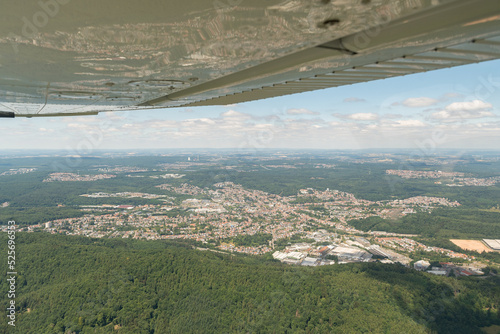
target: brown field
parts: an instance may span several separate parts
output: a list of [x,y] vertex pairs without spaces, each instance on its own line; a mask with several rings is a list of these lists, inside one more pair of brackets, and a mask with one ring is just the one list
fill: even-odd
[[466,240],[450,239],[451,242],[463,249],[467,250],[476,251],[480,253],[483,252],[490,252],[494,251],[487,246],[481,241],[479,240]]

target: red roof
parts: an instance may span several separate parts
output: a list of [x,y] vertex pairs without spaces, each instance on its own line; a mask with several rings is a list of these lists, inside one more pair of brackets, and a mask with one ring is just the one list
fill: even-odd
[[326,246],[322,248],[318,251],[322,253],[328,250],[329,248]]

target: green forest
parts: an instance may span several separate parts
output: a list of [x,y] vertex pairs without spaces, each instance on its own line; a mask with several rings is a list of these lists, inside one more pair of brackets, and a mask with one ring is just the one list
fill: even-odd
[[[366,263],[317,267],[301,267],[285,265],[264,257],[239,256],[192,249],[192,243],[123,240],[119,239],[95,239],[36,233],[18,233],[16,240],[16,269],[18,273],[16,293],[16,329],[12,330],[4,316],[0,317],[0,333],[135,333],[406,333],[482,333],[480,328],[500,323],[500,279],[497,275],[484,278],[465,278],[437,277],[395,265],[371,264]],[[0,284],[2,310],[6,309],[7,282],[4,278]],[[7,253],[7,234],[0,234],[0,252]],[[1,261],[0,272],[7,272],[6,261]]]
[[423,212],[405,216],[398,220],[383,219],[379,217],[371,217],[364,219],[354,220],[350,220],[349,224],[363,231],[384,231],[400,233],[419,234],[425,237],[449,238],[500,238],[500,212],[495,212],[477,209],[459,208],[440,208],[436,209],[431,213]]

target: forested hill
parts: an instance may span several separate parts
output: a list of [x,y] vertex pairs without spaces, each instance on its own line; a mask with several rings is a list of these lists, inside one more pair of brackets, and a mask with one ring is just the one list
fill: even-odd
[[[7,324],[5,314],[0,317],[0,333],[135,333],[380,333],[480,333],[479,327],[499,323],[500,283],[497,277],[478,279],[463,279],[436,277],[394,265],[372,264],[337,265],[311,268],[291,266],[257,257],[233,256],[207,251],[193,250],[190,244],[110,239],[94,239],[34,233],[17,233],[16,268],[18,273],[16,297],[17,315],[15,331]],[[1,306],[5,313],[7,284],[6,279],[1,279]],[[6,234],[0,234],[1,253],[6,255]],[[7,273],[6,261],[1,261],[0,272]]]

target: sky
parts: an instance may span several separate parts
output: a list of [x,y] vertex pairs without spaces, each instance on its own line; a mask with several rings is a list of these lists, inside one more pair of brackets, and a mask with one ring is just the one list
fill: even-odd
[[297,149],[347,149],[408,148],[430,153],[438,149],[500,149],[500,60],[481,63],[346,86],[227,106],[184,108],[102,113],[96,116],[0,119],[0,141],[3,149],[62,149],[71,154],[91,154],[94,150],[119,149],[205,148],[268,149],[278,148]]

